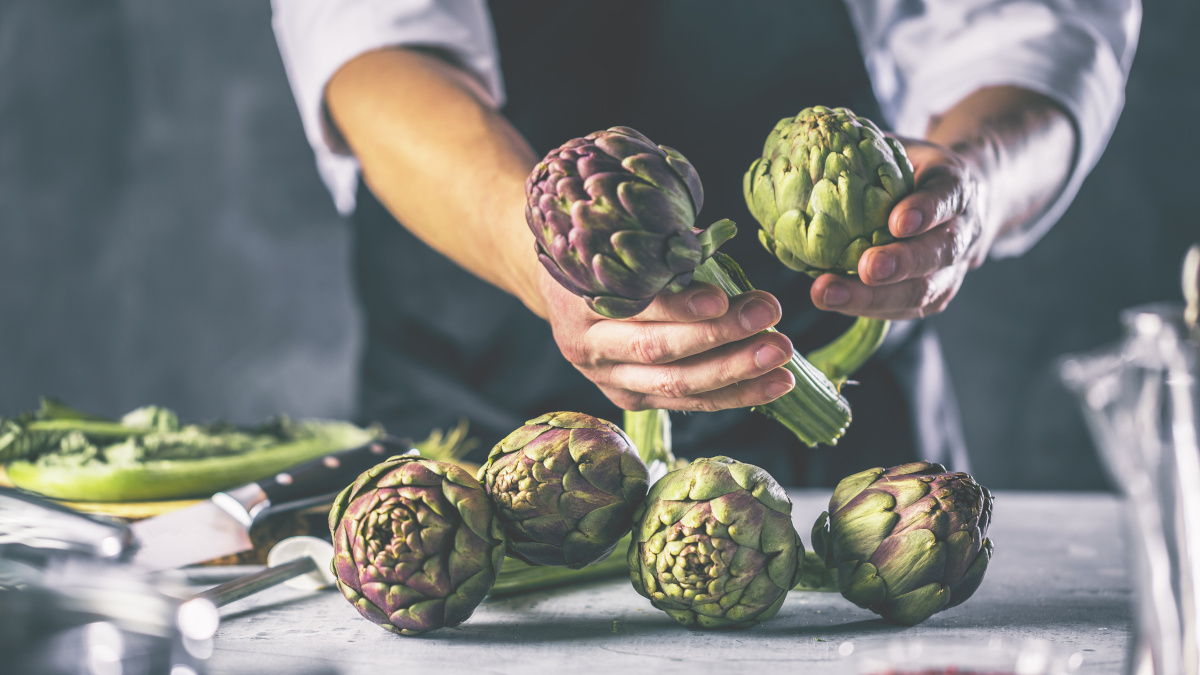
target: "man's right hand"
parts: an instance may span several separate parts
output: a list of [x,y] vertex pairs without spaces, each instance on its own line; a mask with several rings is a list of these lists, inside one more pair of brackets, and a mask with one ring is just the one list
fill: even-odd
[[782,367],[791,357],[793,348],[789,339],[779,332],[758,333],[778,322],[781,315],[780,303],[771,294],[757,290],[730,299],[714,285],[695,281],[678,293],[661,293],[647,309],[630,319],[616,320],[603,317],[588,308],[584,300],[563,288],[541,269],[539,283],[556,342],[564,357],[618,406],[626,410],[665,409],[685,411],[712,411],[761,405],[778,398],[794,387],[794,376]]

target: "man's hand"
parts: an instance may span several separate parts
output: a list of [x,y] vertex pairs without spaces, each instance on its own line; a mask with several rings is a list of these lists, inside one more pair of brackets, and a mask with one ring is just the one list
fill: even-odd
[[996,237],[1035,218],[1059,194],[1069,174],[1077,136],[1069,116],[1056,102],[1038,93],[1008,85],[977,90],[930,123],[926,141],[901,139],[914,166],[915,192],[898,202],[889,217],[889,230],[899,241],[867,250],[859,262],[857,279],[828,274],[820,276],[810,289],[813,302],[819,308],[854,315],[888,319],[914,319],[941,312],[958,291],[967,272],[983,263]]
[[894,207],[889,219],[889,230],[899,241],[869,249],[858,262],[858,279],[832,274],[821,275],[811,287],[813,304],[822,309],[883,319],[905,319],[920,318],[942,311],[957,292],[968,270],[978,267],[984,260],[997,231],[984,225],[989,222],[981,213],[980,184],[964,159],[948,149],[924,141],[901,139],[914,166],[915,190]]
[[625,410],[660,409],[706,411],[762,405],[780,397],[795,386],[794,376],[781,366],[792,357],[791,340],[779,333],[756,334],[781,319],[780,303],[770,294],[757,290],[731,299],[716,287],[696,281],[680,292],[660,294],[646,310],[629,320],[606,319],[589,309],[583,300],[562,288],[544,272],[541,282],[547,317],[563,355],[617,405]]

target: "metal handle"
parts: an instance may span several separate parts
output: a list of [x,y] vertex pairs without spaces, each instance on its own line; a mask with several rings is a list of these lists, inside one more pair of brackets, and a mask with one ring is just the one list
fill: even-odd
[[267,568],[259,572],[220,585],[200,593],[196,597],[206,599],[219,607],[240,599],[293,578],[317,570],[317,563],[312,557],[303,557],[275,567]]

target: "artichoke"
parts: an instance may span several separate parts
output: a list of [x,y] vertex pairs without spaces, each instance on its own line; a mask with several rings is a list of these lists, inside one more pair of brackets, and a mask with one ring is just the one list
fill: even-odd
[[761,158],[755,160],[743,180],[746,203],[760,225],[759,241],[788,267],[815,277],[827,272],[856,275],[859,259],[866,249],[893,241],[887,225],[892,206],[914,189],[912,167],[900,142],[883,134],[873,122],[846,109],[816,106],[779,121],[767,138]]
[[630,528],[635,510],[647,493],[647,467],[626,434],[616,424],[581,413],[556,411],[533,419],[497,443],[477,475],[491,498],[508,539],[508,554],[530,564],[565,566],[576,569],[607,557]]
[[737,628],[753,626],[774,616],[798,580],[804,548],[790,518],[791,502],[770,474],[757,467],[724,457],[697,460],[657,481],[637,514],[628,559],[632,584],[640,594],[685,626],[696,628]]
[[841,595],[861,607],[872,610],[891,623],[917,625],[935,613],[962,603],[978,589],[994,548],[986,536],[992,512],[992,494],[966,473],[950,473],[940,464],[917,462],[886,469],[878,468],[854,474],[840,481],[831,499],[828,512],[822,514],[813,528],[813,547],[829,568],[836,568]]
[[500,571],[505,549],[503,531],[484,490],[470,474],[454,465],[413,456],[395,456],[362,473],[354,483],[339,494],[328,517],[334,546],[332,566],[340,590],[363,616],[386,629],[404,635],[415,635],[438,628],[455,626],[467,619],[487,594]]
[[692,229],[703,202],[702,182],[690,162],[676,150],[655,144],[636,130],[626,127],[616,127],[571,140],[548,154],[535,168],[526,181],[526,220],[535,237],[539,259],[553,278],[571,292],[584,298],[593,310],[609,318],[627,318],[644,310],[659,292],[682,290],[691,280],[693,270],[707,257],[705,232]]

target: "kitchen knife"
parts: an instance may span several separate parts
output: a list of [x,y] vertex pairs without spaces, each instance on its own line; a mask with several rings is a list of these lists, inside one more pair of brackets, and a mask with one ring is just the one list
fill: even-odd
[[394,455],[419,453],[408,440],[385,437],[359,447],[331,454],[298,466],[269,478],[227,491],[214,494],[211,499],[189,507],[130,524],[137,543],[132,563],[148,571],[174,568],[248,550],[253,547],[249,535],[252,525],[269,514],[300,508],[331,500],[365,470]]

